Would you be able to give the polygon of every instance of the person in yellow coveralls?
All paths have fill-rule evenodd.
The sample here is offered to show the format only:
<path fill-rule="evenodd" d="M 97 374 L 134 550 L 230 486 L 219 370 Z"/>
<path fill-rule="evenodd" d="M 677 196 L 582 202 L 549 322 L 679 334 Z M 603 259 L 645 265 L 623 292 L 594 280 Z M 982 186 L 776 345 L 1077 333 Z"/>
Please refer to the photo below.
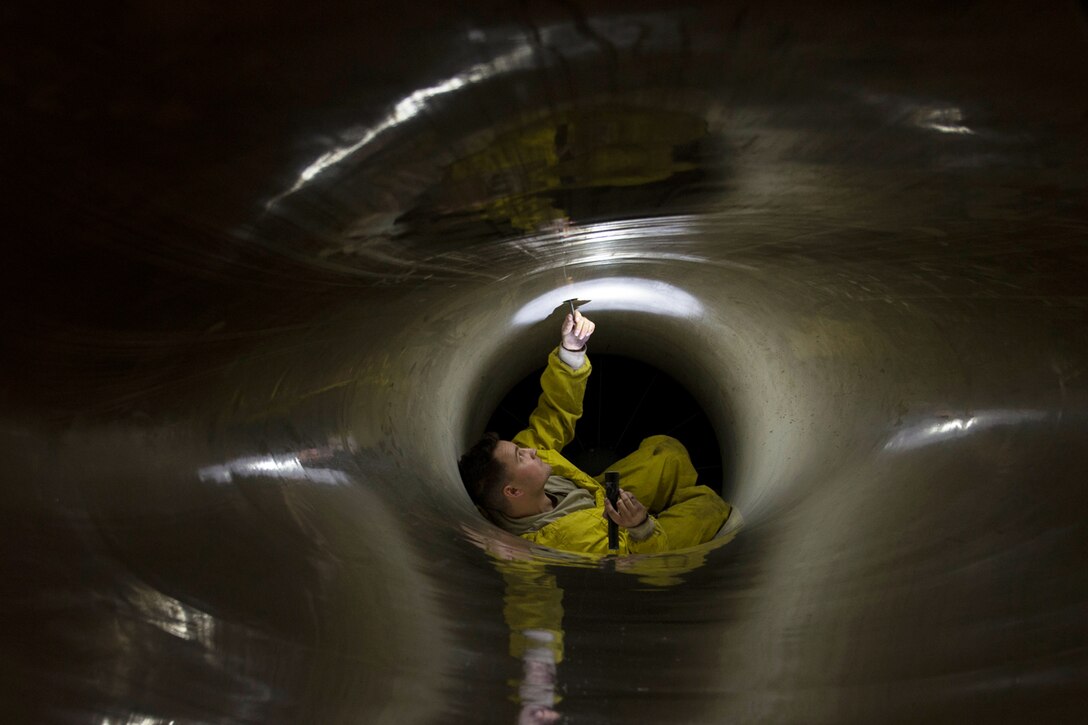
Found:
<path fill-rule="evenodd" d="M 508 442 L 491 433 L 486 434 L 458 461 L 460 475 L 473 501 L 499 526 L 532 542 L 565 551 L 603 555 L 608 553 L 608 518 L 619 526 L 619 554 L 649 554 L 691 547 L 714 539 L 730 516 L 731 507 L 710 488 L 696 483 L 697 475 L 685 447 L 676 439 L 661 435 L 645 438 L 637 450 L 608 468 L 620 473 L 621 492 L 615 508 L 606 499 L 603 473 L 595 478 L 581 471 L 560 454 L 574 436 L 575 426 L 583 411 L 583 394 L 592 368 L 585 352 L 596 325 L 575 309 L 562 323 L 560 345 L 550 353 L 541 381 L 542 393 L 526 428 Z"/>

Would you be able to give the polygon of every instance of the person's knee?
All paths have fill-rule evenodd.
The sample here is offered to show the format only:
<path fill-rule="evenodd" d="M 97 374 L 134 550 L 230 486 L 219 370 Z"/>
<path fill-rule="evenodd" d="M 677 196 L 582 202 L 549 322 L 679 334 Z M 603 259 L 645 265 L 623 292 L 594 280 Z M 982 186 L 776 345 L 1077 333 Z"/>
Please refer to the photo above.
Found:
<path fill-rule="evenodd" d="M 672 458 L 677 458 L 688 459 L 689 455 L 687 449 L 678 439 L 665 435 L 657 435 L 646 438 L 642 441 L 641 448 L 648 449 L 653 456 L 662 456 Z"/>

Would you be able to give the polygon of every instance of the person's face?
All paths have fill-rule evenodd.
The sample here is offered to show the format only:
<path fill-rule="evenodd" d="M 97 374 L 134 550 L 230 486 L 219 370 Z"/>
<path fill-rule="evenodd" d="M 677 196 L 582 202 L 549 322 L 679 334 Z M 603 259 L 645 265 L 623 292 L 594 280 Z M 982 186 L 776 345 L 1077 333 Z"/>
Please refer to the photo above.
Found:
<path fill-rule="evenodd" d="M 494 457 L 503 467 L 505 477 L 504 486 L 510 486 L 530 495 L 535 495 L 542 491 L 546 482 L 552 471 L 552 467 L 539 458 L 535 449 L 520 447 L 509 441 L 501 441 L 495 446 Z"/>

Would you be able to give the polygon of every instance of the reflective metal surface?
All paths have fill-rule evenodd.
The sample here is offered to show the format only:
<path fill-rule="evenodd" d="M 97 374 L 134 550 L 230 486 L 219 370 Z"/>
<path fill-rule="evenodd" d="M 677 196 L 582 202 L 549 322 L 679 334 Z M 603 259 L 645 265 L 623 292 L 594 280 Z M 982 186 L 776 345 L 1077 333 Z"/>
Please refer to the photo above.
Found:
<path fill-rule="evenodd" d="M 1069 722 L 1083 716 L 1088 678 L 1088 446 L 1088 194 L 1088 34 L 1083 3 L 917 3 L 900 10 L 873 4 L 478 3 L 468 10 L 427 2 L 385 11 L 356 4 L 248 8 L 141 3 L 62 10 L 25 2 L 2 10 L 5 271 L 0 437 L 4 581 L 0 612 L 5 719 L 14 722 L 140 723 L 197 722 Z M 593 299 L 594 351 L 630 355 L 669 373 L 700 400 L 730 454 L 722 487 L 746 519 L 735 539 L 674 555 L 595 562 L 527 548 L 481 521 L 462 490 L 454 462 L 512 384 L 541 363 L 554 340 L 553 308 L 568 298 Z"/>

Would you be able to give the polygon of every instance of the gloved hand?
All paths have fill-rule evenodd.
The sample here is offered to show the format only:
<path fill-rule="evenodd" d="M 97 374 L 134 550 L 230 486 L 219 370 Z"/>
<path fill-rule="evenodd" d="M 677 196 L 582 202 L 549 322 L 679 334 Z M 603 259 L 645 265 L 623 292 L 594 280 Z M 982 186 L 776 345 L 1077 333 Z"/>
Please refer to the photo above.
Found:
<path fill-rule="evenodd" d="M 575 310 L 573 314 L 567 314 L 562 324 L 560 345 L 569 351 L 578 351 L 584 349 L 589 338 L 595 329 L 595 323 L 582 315 L 579 311 Z"/>

